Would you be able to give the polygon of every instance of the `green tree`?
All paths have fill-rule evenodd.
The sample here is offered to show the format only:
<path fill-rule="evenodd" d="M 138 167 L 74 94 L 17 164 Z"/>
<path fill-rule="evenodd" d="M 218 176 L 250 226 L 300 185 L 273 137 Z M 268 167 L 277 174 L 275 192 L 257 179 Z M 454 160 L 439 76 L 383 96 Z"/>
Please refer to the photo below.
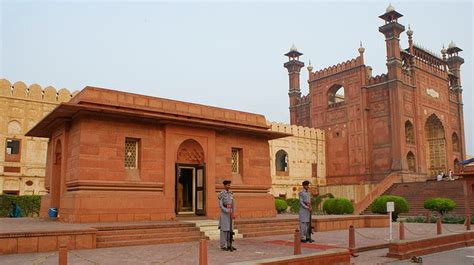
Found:
<path fill-rule="evenodd" d="M 456 203 L 452 200 L 448 198 L 441 198 L 437 197 L 439 198 L 433 198 L 429 199 L 424 202 L 424 208 L 433 211 L 437 212 L 442 216 L 447 212 L 451 211 L 457 207 Z"/>
<path fill-rule="evenodd" d="M 405 198 L 399 196 L 387 195 L 383 195 L 378 198 L 372 203 L 371 210 L 374 213 L 386 214 L 387 210 L 386 206 L 387 202 L 394 202 L 394 212 L 392 212 L 392 221 L 396 221 L 400 213 L 405 213 L 409 212 L 409 207 L 408 203 Z"/>

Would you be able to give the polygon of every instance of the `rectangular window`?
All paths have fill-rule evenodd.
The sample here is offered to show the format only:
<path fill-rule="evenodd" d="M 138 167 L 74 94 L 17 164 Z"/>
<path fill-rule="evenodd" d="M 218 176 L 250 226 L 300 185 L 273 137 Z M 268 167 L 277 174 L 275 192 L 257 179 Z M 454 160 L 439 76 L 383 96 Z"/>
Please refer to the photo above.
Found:
<path fill-rule="evenodd" d="M 19 162 L 20 160 L 21 144 L 21 140 L 17 139 L 8 139 L 6 140 L 5 157 L 5 161 L 10 162 Z"/>
<path fill-rule="evenodd" d="M 232 149 L 232 173 L 236 174 L 240 174 L 241 172 L 240 168 L 241 164 L 240 158 L 241 154 L 241 149 L 233 148 Z"/>
<path fill-rule="evenodd" d="M 6 152 L 9 155 L 15 155 L 19 154 L 20 146 L 20 140 L 11 139 L 7 139 Z"/>
<path fill-rule="evenodd" d="M 137 169 L 138 167 L 138 139 L 126 138 L 125 141 L 125 151 L 124 162 L 125 168 L 130 169 Z"/>

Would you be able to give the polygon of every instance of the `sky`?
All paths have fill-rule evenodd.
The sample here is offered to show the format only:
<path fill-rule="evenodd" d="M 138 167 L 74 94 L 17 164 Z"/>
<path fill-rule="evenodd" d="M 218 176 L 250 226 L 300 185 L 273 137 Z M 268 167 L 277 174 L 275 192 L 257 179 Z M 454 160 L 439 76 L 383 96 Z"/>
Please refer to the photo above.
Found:
<path fill-rule="evenodd" d="M 300 59 L 307 65 L 310 59 L 315 71 L 357 57 L 360 41 L 365 48 L 365 64 L 373 67 L 374 75 L 386 73 L 386 53 L 384 36 L 377 30 L 384 22 L 377 17 L 385 12 L 389 1 L 300 1 L 221 1 L 181 1 L 177 2 L 155 1 L 22 1 L 0 0 L 0 78 L 5 78 L 12 82 L 22 81 L 29 85 L 36 83 L 44 87 L 66 88 L 72 91 L 79 90 L 88 85 L 262 114 L 270 121 L 289 123 L 288 74 L 283 64 L 287 60 L 284 55 L 293 44 L 304 54 Z M 438 54 L 443 46 L 453 41 L 464 51 L 459 54 L 466 60 L 461 69 L 464 103 L 464 114 L 467 154 L 474 155 L 474 121 L 471 115 L 474 111 L 473 70 L 473 5 L 471 1 L 391 1 L 398 13 L 405 15 L 398 22 L 414 30 L 414 42 Z M 302 93 L 308 92 L 307 71 L 303 69 L 301 77 Z M 400 47 L 407 48 L 407 35 L 402 33 Z"/>

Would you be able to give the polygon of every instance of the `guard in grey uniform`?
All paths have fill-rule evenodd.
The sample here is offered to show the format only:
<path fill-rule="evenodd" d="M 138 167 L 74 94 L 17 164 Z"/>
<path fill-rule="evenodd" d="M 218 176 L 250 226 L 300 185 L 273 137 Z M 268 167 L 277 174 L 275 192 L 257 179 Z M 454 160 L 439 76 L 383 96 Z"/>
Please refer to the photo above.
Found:
<path fill-rule="evenodd" d="M 312 195 L 309 191 L 309 181 L 305 180 L 302 184 L 303 186 L 303 190 L 299 192 L 298 196 L 299 196 L 300 207 L 299 214 L 300 231 L 301 237 L 301 242 L 309 242 L 308 234 L 310 231 L 310 216 L 312 211 L 311 200 Z"/>
<path fill-rule="evenodd" d="M 224 186 L 224 190 L 218 195 L 220 209 L 221 211 L 219 220 L 220 238 L 220 246 L 222 250 L 230 251 L 237 250 L 229 243 L 231 239 L 231 234 L 233 230 L 233 224 L 232 220 L 235 219 L 235 202 L 233 197 L 233 193 L 230 191 L 231 181 L 229 180 L 224 180 L 223 182 Z"/>

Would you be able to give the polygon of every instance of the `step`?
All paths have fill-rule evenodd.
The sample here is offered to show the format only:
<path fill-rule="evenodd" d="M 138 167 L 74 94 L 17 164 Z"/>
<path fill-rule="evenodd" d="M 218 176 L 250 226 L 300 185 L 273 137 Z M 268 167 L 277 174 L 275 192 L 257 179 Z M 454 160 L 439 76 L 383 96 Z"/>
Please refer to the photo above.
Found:
<path fill-rule="evenodd" d="M 198 241 L 202 238 L 206 238 L 207 237 L 197 236 L 188 236 L 190 237 L 172 238 L 153 239 L 139 240 L 126 240 L 122 241 L 102 242 L 97 242 L 97 248 L 116 247 L 128 246 L 143 245 L 166 244 L 176 243 L 187 242 Z"/>
<path fill-rule="evenodd" d="M 273 220 L 239 220 L 235 222 L 235 225 L 252 224 L 266 224 L 270 223 L 274 224 L 279 223 L 277 224 L 292 223 L 297 222 L 299 221 L 295 218 L 296 219 L 291 219 Z"/>
<path fill-rule="evenodd" d="M 194 225 L 190 223 L 180 222 L 167 222 L 169 223 L 148 224 L 129 225 L 119 226 L 102 226 L 92 227 L 100 231 L 121 230 L 142 229 L 154 229 L 158 228 L 159 229 L 164 228 L 168 228 L 189 227 L 194 227 Z"/>
<path fill-rule="evenodd" d="M 292 234 L 294 233 L 294 229 L 292 230 L 282 230 L 264 231 L 247 233 L 243 233 L 243 237 L 245 238 L 254 237 L 261 237 L 266 236 L 283 235 Z"/>
<path fill-rule="evenodd" d="M 109 230 L 99 230 L 97 233 L 98 236 L 120 234 L 120 235 L 125 234 L 133 234 L 154 233 L 169 233 L 178 232 L 195 231 L 199 231 L 199 228 L 191 226 L 186 226 L 188 227 L 179 227 L 161 228 L 157 228 L 137 229 Z"/>
<path fill-rule="evenodd" d="M 236 224 L 236 227 L 259 227 L 257 228 L 264 227 L 276 227 L 274 226 L 283 227 L 287 227 L 291 226 L 298 225 L 299 222 L 298 221 L 294 221 L 290 223 L 288 222 L 282 223 L 278 222 L 272 223 L 259 223 L 241 224 Z"/>
<path fill-rule="evenodd" d="M 115 235 L 101 236 L 97 236 L 97 242 L 118 241 L 129 240 L 150 239 L 159 239 L 174 238 L 179 237 L 196 236 L 200 236 L 205 235 L 200 233 L 200 231 L 196 231 L 192 233 L 186 232 L 162 233 L 139 234 L 131 234 Z"/>
<path fill-rule="evenodd" d="M 282 226 L 280 225 L 261 226 L 250 226 L 252 227 L 246 226 L 240 226 L 236 227 L 240 231 L 244 231 L 254 230 L 258 231 L 275 230 L 275 229 L 280 230 L 285 230 L 294 229 L 298 227 L 299 225 L 298 223 L 294 223 L 296 224 Z"/>
<path fill-rule="evenodd" d="M 219 222 L 216 220 L 193 220 L 189 221 L 184 221 L 190 223 L 191 223 L 197 227 L 205 236 L 209 237 L 210 240 L 215 240 L 220 238 L 220 231 L 218 227 Z M 234 238 L 243 238 L 243 236 L 239 231 L 238 229 L 234 229 Z"/>

